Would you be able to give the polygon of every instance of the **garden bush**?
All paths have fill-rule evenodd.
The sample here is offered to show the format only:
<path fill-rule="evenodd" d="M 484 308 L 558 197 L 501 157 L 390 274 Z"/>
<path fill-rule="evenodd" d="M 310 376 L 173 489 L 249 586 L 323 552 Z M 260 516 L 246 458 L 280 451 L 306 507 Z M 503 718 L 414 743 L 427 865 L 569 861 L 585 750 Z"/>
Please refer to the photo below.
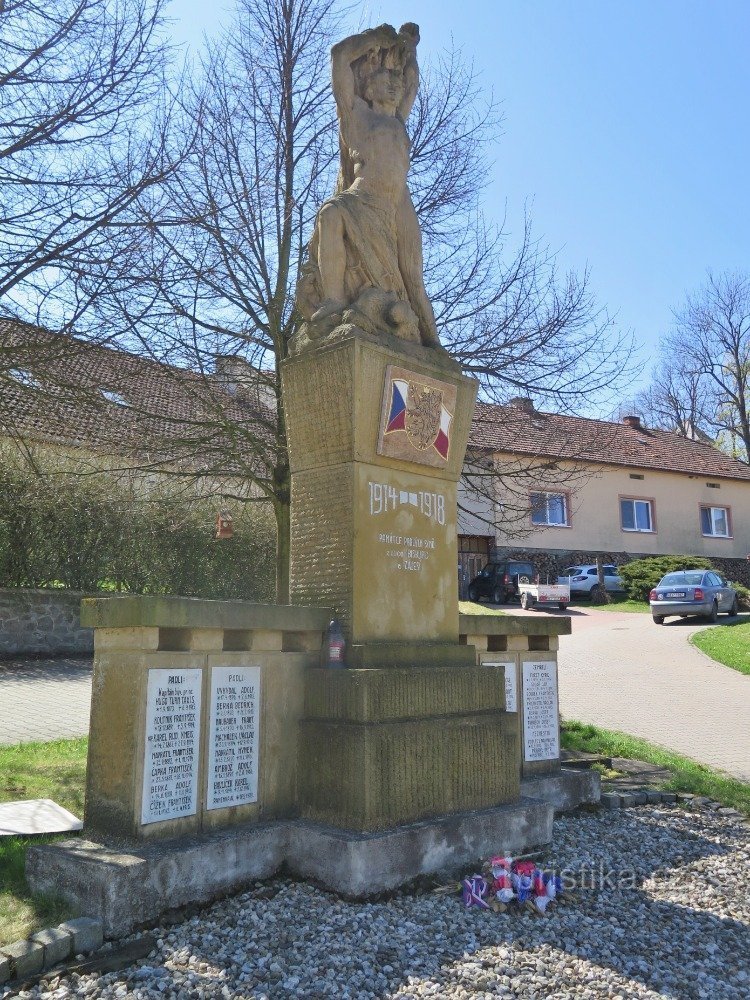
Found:
<path fill-rule="evenodd" d="M 740 583 L 730 581 L 730 586 L 734 588 L 737 594 L 738 603 L 741 608 L 745 610 L 750 610 L 750 588 L 747 587 Z"/>
<path fill-rule="evenodd" d="M 666 573 L 689 568 L 706 569 L 714 568 L 709 560 L 703 557 L 684 555 L 666 556 L 649 557 L 632 561 L 619 567 L 618 571 L 624 582 L 625 589 L 630 599 L 648 601 L 649 593 Z"/>
<path fill-rule="evenodd" d="M 150 594 L 180 594 L 188 596 L 272 600 L 274 596 L 275 558 L 275 530 L 272 513 L 266 505 L 227 498 L 219 492 L 209 498 L 192 495 L 189 490 L 151 483 L 147 491 L 137 477 L 105 472 L 79 474 L 69 471 L 32 469 L 20 463 L 0 462 L 0 587 L 64 587 L 82 591 L 111 590 Z M 233 538 L 215 540 L 216 515 L 221 509 L 229 509 L 234 521 Z"/>

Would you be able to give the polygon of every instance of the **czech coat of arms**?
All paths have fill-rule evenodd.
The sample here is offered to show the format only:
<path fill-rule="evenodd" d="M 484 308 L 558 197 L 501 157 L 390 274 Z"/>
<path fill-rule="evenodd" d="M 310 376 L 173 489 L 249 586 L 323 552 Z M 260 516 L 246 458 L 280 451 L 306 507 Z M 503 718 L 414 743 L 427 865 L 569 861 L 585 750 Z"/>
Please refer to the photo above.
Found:
<path fill-rule="evenodd" d="M 378 453 L 421 463 L 442 467 L 448 459 L 453 411 L 455 407 L 455 390 L 452 385 L 389 366 L 386 378 L 380 439 Z"/>
<path fill-rule="evenodd" d="M 442 398 L 442 392 L 438 389 L 410 381 L 408 384 L 405 417 L 405 430 L 408 437 L 413 446 L 420 450 L 424 450 L 434 443 L 440 430 L 440 425 Z"/>

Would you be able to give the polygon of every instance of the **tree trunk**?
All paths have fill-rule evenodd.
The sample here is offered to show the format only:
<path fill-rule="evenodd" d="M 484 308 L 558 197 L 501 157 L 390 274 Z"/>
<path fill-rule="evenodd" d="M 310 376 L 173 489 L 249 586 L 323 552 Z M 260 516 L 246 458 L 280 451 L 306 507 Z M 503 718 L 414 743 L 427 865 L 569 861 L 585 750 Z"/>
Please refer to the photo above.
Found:
<path fill-rule="evenodd" d="M 606 590 L 604 577 L 603 560 L 601 555 L 597 555 L 596 559 L 597 575 L 597 584 L 592 588 L 591 595 L 591 603 L 607 604 L 611 602 L 610 596 Z"/>
<path fill-rule="evenodd" d="M 290 604 L 289 594 L 290 544 L 290 503 L 275 503 L 275 513 L 277 529 L 276 558 L 276 604 Z"/>

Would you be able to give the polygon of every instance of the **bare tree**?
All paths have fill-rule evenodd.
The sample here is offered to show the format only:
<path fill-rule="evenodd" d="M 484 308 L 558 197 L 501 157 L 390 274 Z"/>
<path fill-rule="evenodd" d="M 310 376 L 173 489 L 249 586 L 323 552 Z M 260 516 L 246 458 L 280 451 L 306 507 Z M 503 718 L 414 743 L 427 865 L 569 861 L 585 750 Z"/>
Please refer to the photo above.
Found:
<path fill-rule="evenodd" d="M 98 301 L 107 328 L 122 327 L 152 352 L 205 373 L 207 385 L 223 383 L 214 358 L 229 356 L 236 376 L 223 384 L 241 388 L 255 401 L 255 418 L 238 428 L 225 419 L 219 393 L 211 412 L 206 407 L 206 437 L 221 438 L 245 456 L 245 469 L 260 495 L 274 506 L 278 530 L 277 593 L 282 602 L 288 595 L 290 477 L 279 367 L 300 321 L 294 307 L 294 291 L 318 207 L 333 190 L 338 161 L 337 124 L 330 88 L 329 49 L 344 25 L 337 0 L 238 0 L 231 28 L 209 47 L 190 90 L 183 95 L 185 115 L 180 132 L 192 132 L 191 151 L 173 177 L 138 200 L 144 228 L 120 234 L 113 268 L 84 275 L 84 283 L 107 284 L 109 296 Z M 552 255 L 525 231 L 509 262 L 501 228 L 484 223 L 480 207 L 490 146 L 496 139 L 500 120 L 493 99 L 485 97 L 473 69 L 452 52 L 425 71 L 419 99 L 407 124 L 412 140 L 413 167 L 410 184 L 425 240 L 425 277 L 444 343 L 481 382 L 484 400 L 502 401 L 520 391 L 569 409 L 613 386 L 625 373 L 628 344 L 616 336 L 609 319 L 594 307 L 585 276 L 558 281 Z M 202 430 L 192 425 L 187 431 L 198 444 Z"/>
<path fill-rule="evenodd" d="M 702 383 L 702 373 L 696 369 L 691 358 L 681 354 L 676 357 L 668 349 L 653 370 L 651 381 L 647 388 L 638 393 L 629 401 L 620 405 L 618 418 L 628 413 L 636 413 L 641 416 L 647 426 L 675 432 L 685 437 L 706 440 L 711 439 L 710 428 L 705 417 L 705 392 Z"/>
<path fill-rule="evenodd" d="M 654 424 L 690 436 L 711 436 L 725 450 L 746 463 L 750 455 L 750 275 L 738 272 L 717 274 L 710 273 L 703 288 L 687 297 L 683 306 L 674 312 L 674 325 L 666 339 L 659 366 L 654 371 L 652 383 L 639 400 L 648 408 Z"/>
<path fill-rule="evenodd" d="M 78 277 L 109 252 L 106 234 L 122 222 L 137 197 L 151 185 L 163 180 L 169 168 L 162 139 L 164 122 L 155 124 L 155 109 L 164 107 L 164 68 L 168 53 L 162 36 L 164 0 L 0 0 L 0 310 L 6 315 L 17 315 L 56 327 L 78 325 L 96 289 L 90 283 L 83 298 Z"/>

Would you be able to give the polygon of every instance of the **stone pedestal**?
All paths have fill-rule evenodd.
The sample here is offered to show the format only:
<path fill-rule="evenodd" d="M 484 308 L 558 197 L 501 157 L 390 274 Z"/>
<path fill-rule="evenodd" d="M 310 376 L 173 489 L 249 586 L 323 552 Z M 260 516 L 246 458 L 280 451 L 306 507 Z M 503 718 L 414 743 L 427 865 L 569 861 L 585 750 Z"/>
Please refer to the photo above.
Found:
<path fill-rule="evenodd" d="M 296 815 L 297 761 L 296 728 L 303 709 L 305 669 L 319 664 L 321 641 L 328 618 L 327 610 L 256 605 L 243 602 L 132 596 L 83 600 L 81 621 L 95 628 L 95 652 L 84 830 L 111 838 L 147 841 L 192 835 L 233 825 Z"/>
<path fill-rule="evenodd" d="M 408 667 L 400 669 L 316 670 L 307 672 L 305 715 L 300 727 L 300 812 L 303 817 L 347 830 L 371 832 L 434 816 L 500 805 L 519 798 L 518 747 L 514 721 L 504 710 L 503 668 L 472 667 Z"/>
<path fill-rule="evenodd" d="M 476 392 L 476 383 L 462 375 L 458 366 L 446 354 L 386 337 L 375 338 L 354 330 L 342 340 L 284 361 L 282 371 L 292 478 L 291 601 L 332 607 L 343 624 L 350 644 L 422 640 L 434 643 L 458 642 L 456 510 L 456 485 L 461 472 Z"/>
<path fill-rule="evenodd" d="M 571 621 L 569 617 L 540 615 L 532 619 L 519 616 L 460 615 L 461 640 L 476 651 L 477 662 L 494 670 L 504 669 L 506 710 L 512 717 L 512 730 L 518 738 L 520 774 L 523 779 L 558 774 L 560 770 L 559 704 L 557 680 L 557 653 L 560 635 L 571 634 Z"/>

